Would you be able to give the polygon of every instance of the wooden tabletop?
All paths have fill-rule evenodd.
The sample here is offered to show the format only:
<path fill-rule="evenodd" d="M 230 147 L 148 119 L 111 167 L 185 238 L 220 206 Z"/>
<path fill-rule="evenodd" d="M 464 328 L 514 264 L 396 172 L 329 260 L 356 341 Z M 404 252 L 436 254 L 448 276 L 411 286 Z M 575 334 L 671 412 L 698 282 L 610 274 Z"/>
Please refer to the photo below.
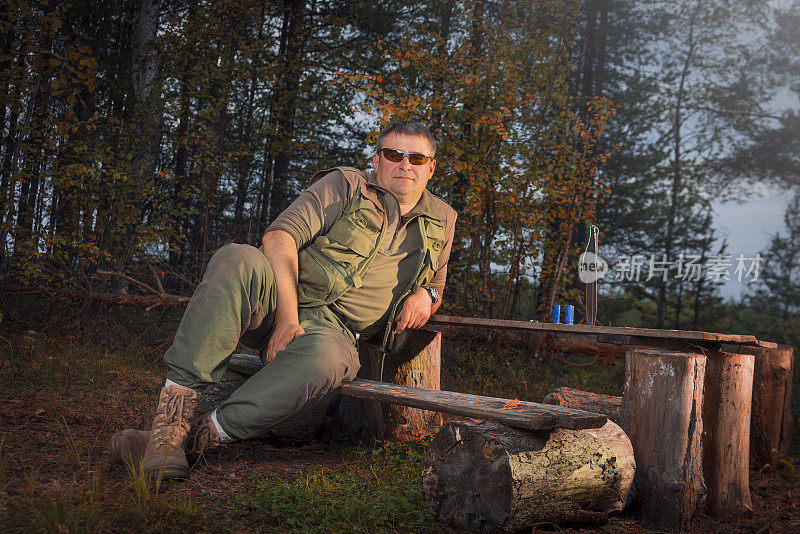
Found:
<path fill-rule="evenodd" d="M 663 340 L 674 340 L 686 342 L 753 345 L 768 348 L 777 348 L 777 343 L 761 341 L 752 335 L 723 334 L 710 332 L 627 327 L 593 326 L 582 324 L 570 324 L 463 317 L 440 315 L 432 315 L 427 324 L 433 326 L 454 326 L 488 328 L 506 330 L 529 332 L 541 332 L 559 334 L 581 334 L 603 336 L 624 336 L 628 338 L 649 338 Z M 626 339 L 620 339 L 619 343 L 627 343 Z M 612 338 L 607 342 L 615 342 Z"/>

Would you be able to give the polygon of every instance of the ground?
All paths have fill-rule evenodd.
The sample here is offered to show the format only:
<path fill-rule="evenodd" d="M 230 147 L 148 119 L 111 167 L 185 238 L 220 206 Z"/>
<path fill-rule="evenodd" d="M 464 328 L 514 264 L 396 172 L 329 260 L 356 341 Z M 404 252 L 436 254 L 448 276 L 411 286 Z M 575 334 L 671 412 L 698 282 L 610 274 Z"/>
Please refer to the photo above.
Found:
<path fill-rule="evenodd" d="M 299 444 L 253 441 L 231 445 L 212 452 L 194 467 L 187 481 L 161 483 L 160 487 L 110 461 L 107 448 L 111 433 L 126 428 L 148 428 L 165 370 L 157 357 L 147 351 L 138 336 L 133 336 L 114 322 L 107 322 L 73 327 L 71 331 L 25 330 L 0 324 L 0 471 L 0 530 L 11 532 L 202 531 L 225 532 L 449 532 L 436 523 L 432 512 L 422 498 L 419 477 L 426 443 L 385 444 L 371 449 L 328 440 Z M 554 361 L 533 368 L 527 361 L 523 366 L 501 355 L 467 346 L 445 353 L 443 386 L 470 392 L 537 400 L 556 386 L 562 385 L 619 394 L 620 368 L 574 368 Z M 750 473 L 754 515 L 723 523 L 703 516 L 696 524 L 695 532 L 800 532 L 800 476 L 794 472 L 795 459 L 786 457 L 784 468 L 777 473 Z M 648 532 L 631 517 L 621 516 L 600 527 L 541 525 L 538 530 L 581 532 Z"/>

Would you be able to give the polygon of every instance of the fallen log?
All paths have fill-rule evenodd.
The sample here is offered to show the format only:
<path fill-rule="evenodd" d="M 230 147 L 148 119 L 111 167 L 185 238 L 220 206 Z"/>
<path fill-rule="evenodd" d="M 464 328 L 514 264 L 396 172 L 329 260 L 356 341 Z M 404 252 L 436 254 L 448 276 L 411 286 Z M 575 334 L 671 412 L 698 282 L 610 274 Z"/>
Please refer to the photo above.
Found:
<path fill-rule="evenodd" d="M 425 456 L 422 478 L 424 497 L 433 503 L 439 520 L 459 531 L 498 532 L 518 532 L 543 522 L 582 522 L 599 523 L 623 509 L 635 472 L 633 449 L 628 438 L 618 425 L 608 421 L 602 428 L 578 430 L 558 429 L 547 432 L 529 432 L 490 423 L 464 421 L 446 423 L 434 439 Z"/>
<path fill-rule="evenodd" d="M 780 455 L 788 453 L 792 434 L 792 411 L 790 406 L 793 374 L 793 347 L 780 344 L 777 349 L 771 349 L 755 347 L 742 347 L 742 352 L 755 355 L 750 433 L 750 464 L 757 469 L 767 468 L 773 470 L 778 467 Z"/>
<path fill-rule="evenodd" d="M 703 476 L 701 450 L 703 388 L 705 373 L 706 357 L 702 354 L 646 349 L 637 349 L 629 352 L 626 358 L 626 375 L 622 406 L 622 427 L 629 436 L 635 452 L 637 467 L 635 481 L 636 513 L 645 525 L 671 531 L 688 530 L 695 515 L 702 509 L 706 490 Z"/>
<path fill-rule="evenodd" d="M 567 387 L 559 387 L 542 399 L 542 404 L 549 404 L 577 409 L 602 414 L 617 424 L 620 425 L 620 412 L 623 398 L 614 396 L 600 394 L 588 392 Z"/>

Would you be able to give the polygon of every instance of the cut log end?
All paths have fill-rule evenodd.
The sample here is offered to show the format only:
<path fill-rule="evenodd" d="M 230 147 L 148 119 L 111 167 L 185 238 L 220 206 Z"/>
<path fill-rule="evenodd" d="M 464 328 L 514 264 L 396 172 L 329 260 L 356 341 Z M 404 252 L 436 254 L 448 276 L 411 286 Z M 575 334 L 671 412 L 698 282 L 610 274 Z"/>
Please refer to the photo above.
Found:
<path fill-rule="evenodd" d="M 604 415 L 609 419 L 619 425 L 622 401 L 621 397 L 593 393 L 566 387 L 559 387 L 545 397 L 542 402 L 548 404 L 576 409 L 583 410 Z"/>

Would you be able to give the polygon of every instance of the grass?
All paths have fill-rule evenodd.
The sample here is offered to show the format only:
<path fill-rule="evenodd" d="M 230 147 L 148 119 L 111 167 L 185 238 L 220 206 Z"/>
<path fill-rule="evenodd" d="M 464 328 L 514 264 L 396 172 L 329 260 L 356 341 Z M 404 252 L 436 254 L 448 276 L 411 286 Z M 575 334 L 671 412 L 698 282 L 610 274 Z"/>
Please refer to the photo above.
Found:
<path fill-rule="evenodd" d="M 558 387 L 566 386 L 593 392 L 620 396 L 624 381 L 624 361 L 616 360 L 610 365 L 597 364 L 586 367 L 578 367 L 563 363 L 560 359 L 533 361 L 528 351 L 515 347 L 501 347 L 498 351 L 479 343 L 463 343 L 459 345 L 443 342 L 442 353 L 442 389 L 503 398 L 516 398 L 538 402 L 546 395 Z M 590 357 L 570 356 L 568 361 L 579 364 L 591 361 Z"/>
<path fill-rule="evenodd" d="M 7 329 L 0 333 L 10 344 L 10 350 L 0 352 L 4 379 L 0 384 L 0 395 L 9 401 L 0 405 L 0 529 L 4 532 L 139 532 L 171 530 L 179 532 L 278 531 L 327 532 L 331 531 L 442 532 L 422 498 L 420 476 L 424 445 L 390 445 L 374 450 L 328 443 L 317 453 L 291 447 L 277 448 L 263 442 L 248 442 L 223 448 L 193 469 L 188 481 L 159 483 L 144 475 L 139 466 L 112 466 L 106 449 L 112 432 L 128 427 L 143 428 L 149 425 L 164 369 L 134 344 L 109 342 L 84 332 L 53 336 L 30 330 L 12 332 Z"/>
<path fill-rule="evenodd" d="M 366 453 L 362 449 L 348 468 L 327 472 L 321 469 L 303 469 L 288 479 L 272 476 L 256 485 L 256 494 L 249 503 L 252 517 L 260 521 L 265 519 L 288 532 L 352 533 L 395 532 L 438 532 L 443 529 L 435 521 L 434 513 L 422 497 L 420 479 L 423 451 L 420 445 L 389 445 Z"/>
<path fill-rule="evenodd" d="M 256 441 L 235 444 L 213 451 L 191 471 L 188 481 L 158 483 L 145 477 L 136 467 L 112 465 L 106 449 L 112 432 L 126 428 L 146 428 L 150 423 L 164 370 L 135 340 L 108 335 L 104 325 L 93 324 L 82 331 L 54 334 L 28 329 L 17 331 L 0 322 L 0 357 L 3 379 L 0 386 L 0 466 L 0 531 L 7 532 L 388 532 L 446 532 L 423 499 L 420 478 L 425 444 L 388 444 L 371 450 L 324 441 L 309 447 L 287 447 Z M 496 351 L 481 345 L 447 339 L 443 345 L 442 389 L 537 401 L 560 385 L 618 396 L 621 392 L 624 371 L 621 359 L 609 366 L 573 367 L 555 358 L 533 362 L 527 350 L 506 347 Z M 768 496 L 786 484 L 763 475 Z M 798 476 L 786 474 L 796 486 Z M 574 356 L 573 363 L 586 361 Z"/>

